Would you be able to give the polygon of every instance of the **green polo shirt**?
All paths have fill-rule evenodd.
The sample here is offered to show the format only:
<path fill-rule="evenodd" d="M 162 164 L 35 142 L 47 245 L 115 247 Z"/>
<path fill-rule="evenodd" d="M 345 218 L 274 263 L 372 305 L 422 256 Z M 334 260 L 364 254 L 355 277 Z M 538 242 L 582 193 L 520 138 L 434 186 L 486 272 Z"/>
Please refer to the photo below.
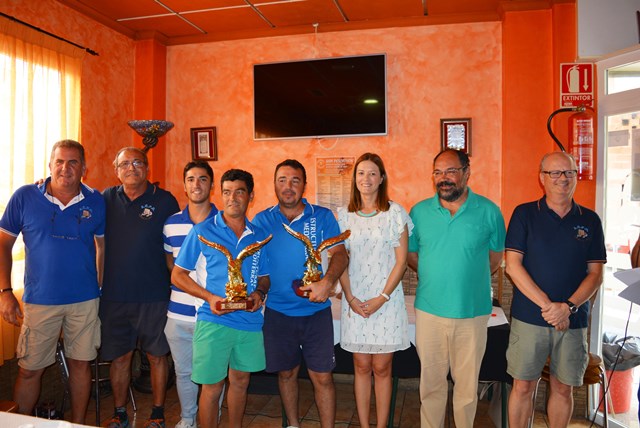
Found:
<path fill-rule="evenodd" d="M 434 315 L 447 318 L 470 318 L 490 314 L 492 304 L 490 294 L 491 276 L 489 258 L 489 251 L 499 252 L 504 250 L 505 232 L 504 219 L 497 205 L 485 197 L 475 194 L 469 189 L 468 198 L 453 217 L 447 209 L 442 206 L 437 196 L 421 201 L 411 209 L 410 215 L 415 227 L 409 239 L 409 252 L 418 252 L 418 285 L 415 302 L 415 308 Z"/>

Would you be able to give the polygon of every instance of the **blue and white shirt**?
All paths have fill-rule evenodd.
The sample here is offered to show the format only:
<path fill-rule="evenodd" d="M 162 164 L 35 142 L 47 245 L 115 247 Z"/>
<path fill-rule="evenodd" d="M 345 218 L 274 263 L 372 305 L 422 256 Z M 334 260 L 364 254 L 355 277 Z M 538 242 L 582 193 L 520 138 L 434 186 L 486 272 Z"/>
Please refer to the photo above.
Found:
<path fill-rule="evenodd" d="M 303 197 L 304 211 L 290 223 L 280 210 L 279 204 L 257 214 L 253 220 L 254 224 L 272 234 L 273 238 L 266 249 L 268 254 L 271 285 L 266 303 L 267 307 L 289 316 L 308 316 L 331 306 L 330 299 L 322 303 L 311 302 L 307 299 L 297 296 L 292 287 L 293 281 L 302 278 L 306 269 L 307 251 L 304 244 L 285 230 L 282 224 L 286 224 L 292 229 L 307 236 L 315 249 L 324 241 L 340 234 L 340 228 L 334 215 L 329 209 L 316 205 L 311 204 Z M 343 245 L 343 242 L 334 245 Z"/>
<path fill-rule="evenodd" d="M 177 257 L 184 240 L 194 225 L 189 214 L 188 204 L 185 209 L 169 217 L 165 223 L 163 230 L 164 248 L 166 253 L 172 254 L 174 261 Z M 203 303 L 198 303 L 198 299 L 190 295 L 171 283 L 171 292 L 168 310 L 167 317 L 178 320 L 195 323 L 196 319 L 196 309 Z M 211 210 L 205 221 L 212 219 L 218 211 L 214 204 L 211 202 Z M 195 272 L 192 271 L 190 275 L 195 282 L 196 278 Z M 199 285 L 204 287 L 204 283 Z"/>
<path fill-rule="evenodd" d="M 240 238 L 224 223 L 223 212 L 219 211 L 212 219 L 195 225 L 184 240 L 180 251 L 175 261 L 175 265 L 186 270 L 196 272 L 196 282 L 205 285 L 206 290 L 216 295 L 224 298 L 226 294 L 226 284 L 228 280 L 228 260 L 222 252 L 205 244 L 198 239 L 199 235 L 226 248 L 234 259 L 244 249 L 251 244 L 264 240 L 268 236 L 263 229 L 255 226 L 247 220 L 244 232 Z M 209 304 L 205 301 L 197 310 L 197 316 L 198 322 L 210 322 L 245 331 L 261 331 L 263 323 L 262 311 L 251 312 L 245 311 L 237 311 L 219 316 L 212 312 Z M 259 277 L 268 275 L 268 262 L 264 247 L 257 252 L 243 260 L 241 270 L 243 278 L 247 285 L 247 295 L 256 289 Z"/>

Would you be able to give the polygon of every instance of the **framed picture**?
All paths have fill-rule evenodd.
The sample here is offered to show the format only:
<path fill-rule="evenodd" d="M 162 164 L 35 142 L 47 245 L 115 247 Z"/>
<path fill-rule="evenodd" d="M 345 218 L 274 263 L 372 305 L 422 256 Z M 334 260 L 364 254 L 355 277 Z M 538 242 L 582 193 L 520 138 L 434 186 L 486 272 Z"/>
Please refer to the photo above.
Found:
<path fill-rule="evenodd" d="M 191 128 L 190 132 L 191 134 L 192 156 L 194 160 L 218 161 L 217 148 L 216 127 L 211 127 Z"/>
<path fill-rule="evenodd" d="M 442 149 L 450 149 L 459 150 L 471 155 L 471 118 L 457 118 L 453 119 L 441 119 L 441 135 Z"/>

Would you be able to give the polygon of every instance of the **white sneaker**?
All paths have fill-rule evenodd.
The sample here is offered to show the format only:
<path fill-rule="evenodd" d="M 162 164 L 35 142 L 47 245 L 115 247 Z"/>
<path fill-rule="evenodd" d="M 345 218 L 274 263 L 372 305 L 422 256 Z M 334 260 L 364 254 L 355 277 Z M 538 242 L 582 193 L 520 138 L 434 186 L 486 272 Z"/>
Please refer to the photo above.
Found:
<path fill-rule="evenodd" d="M 196 428 L 197 426 L 195 420 L 191 423 L 188 422 L 188 420 L 182 419 L 175 425 L 175 428 Z"/>

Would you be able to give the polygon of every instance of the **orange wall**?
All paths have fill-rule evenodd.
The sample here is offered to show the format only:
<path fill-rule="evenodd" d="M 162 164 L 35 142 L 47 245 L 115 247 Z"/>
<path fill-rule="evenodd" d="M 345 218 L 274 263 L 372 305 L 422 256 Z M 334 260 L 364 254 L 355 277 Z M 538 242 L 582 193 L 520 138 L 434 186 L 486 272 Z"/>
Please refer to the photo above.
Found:
<path fill-rule="evenodd" d="M 0 7 L 1 11 L 98 51 L 100 56 L 85 55 L 82 88 L 82 141 L 88 148 L 89 184 L 101 188 L 117 183 L 110 163 L 118 148 L 142 142 L 125 123 L 132 119 L 166 118 L 176 125 L 152 152 L 152 174 L 184 204 L 180 170 L 190 158 L 190 127 L 217 126 L 219 161 L 211 163 L 218 177 L 228 168 L 237 167 L 251 171 L 256 177 L 256 199 L 250 215 L 275 202 L 271 177 L 276 163 L 291 156 L 306 164 L 310 180 L 306 196 L 315 201 L 314 159 L 319 156 L 357 156 L 366 151 L 377 151 L 385 160 L 390 176 L 392 198 L 409 208 L 418 201 L 433 194 L 430 172 L 432 159 L 440 148 L 439 118 L 469 117 L 473 119 L 471 188 L 500 204 L 507 220 L 516 204 L 541 196 L 535 172 L 541 154 L 556 148 L 546 131 L 546 118 L 557 106 L 558 63 L 575 60 L 575 4 L 557 3 L 550 9 L 526 12 L 506 10 L 502 22 L 459 24 L 367 30 L 165 47 L 149 41 L 136 42 L 52 0 L 16 0 Z M 252 65 L 256 63 L 381 52 L 387 53 L 389 109 L 389 135 L 382 137 L 256 142 L 252 140 Z M 595 184 L 580 184 L 576 200 L 588 206 L 594 206 Z M 166 104 L 155 90 L 152 99 L 146 99 L 144 88 L 160 86 L 166 72 Z M 216 185 L 215 203 L 221 203 Z M 165 108 L 167 117 L 149 117 L 161 114 Z M 166 54 L 166 70 L 161 63 Z"/>
<path fill-rule="evenodd" d="M 503 94 L 504 106 L 502 124 L 503 132 L 502 151 L 504 170 L 501 178 L 503 191 L 501 207 L 507 223 L 514 208 L 521 202 L 541 198 L 542 192 L 538 177 L 539 160 L 545 153 L 559 149 L 546 130 L 547 119 L 552 112 L 559 108 L 559 64 L 565 62 L 575 62 L 577 49 L 576 34 L 576 12 L 574 3 L 559 3 L 549 9 L 534 11 L 506 11 L 503 20 Z M 579 182 L 575 197 L 578 203 L 595 208 L 595 182 Z M 567 123 L 570 113 L 560 113 L 553 120 L 554 133 L 568 150 Z"/>
<path fill-rule="evenodd" d="M 81 115 L 82 119 L 81 141 L 87 148 L 88 175 L 86 181 L 90 185 L 101 189 L 118 182 L 111 164 L 117 148 L 135 143 L 141 147 L 141 138 L 134 138 L 133 131 L 127 126 L 127 121 L 133 119 L 135 52 L 136 43 L 129 38 L 105 27 L 53 0 L 15 0 L 1 3 L 0 8 L 2 12 L 99 52 L 99 56 L 85 55 L 83 62 Z"/>
<path fill-rule="evenodd" d="M 366 151 L 375 151 L 383 157 L 390 177 L 392 198 L 409 208 L 418 201 L 433 194 L 430 172 L 433 157 L 440 149 L 440 118 L 472 117 L 472 188 L 499 203 L 501 192 L 499 176 L 501 167 L 501 36 L 500 23 L 470 24 L 355 31 L 169 47 L 167 71 L 167 117 L 175 122 L 175 129 L 166 136 L 170 162 L 167 180 L 172 189 L 179 187 L 182 167 L 190 158 L 189 127 L 217 126 L 219 161 L 212 164 L 218 176 L 228 168 L 235 167 L 246 169 L 254 174 L 256 182 L 256 197 L 252 214 L 275 202 L 272 183 L 273 169 L 278 162 L 289 157 L 296 158 L 305 164 L 309 178 L 315 175 L 315 158 L 325 156 L 358 156 Z M 253 141 L 252 65 L 257 63 L 371 53 L 386 52 L 388 84 L 388 136 L 268 141 Z M 311 178 L 307 190 L 308 199 L 315 201 L 315 182 Z"/>

